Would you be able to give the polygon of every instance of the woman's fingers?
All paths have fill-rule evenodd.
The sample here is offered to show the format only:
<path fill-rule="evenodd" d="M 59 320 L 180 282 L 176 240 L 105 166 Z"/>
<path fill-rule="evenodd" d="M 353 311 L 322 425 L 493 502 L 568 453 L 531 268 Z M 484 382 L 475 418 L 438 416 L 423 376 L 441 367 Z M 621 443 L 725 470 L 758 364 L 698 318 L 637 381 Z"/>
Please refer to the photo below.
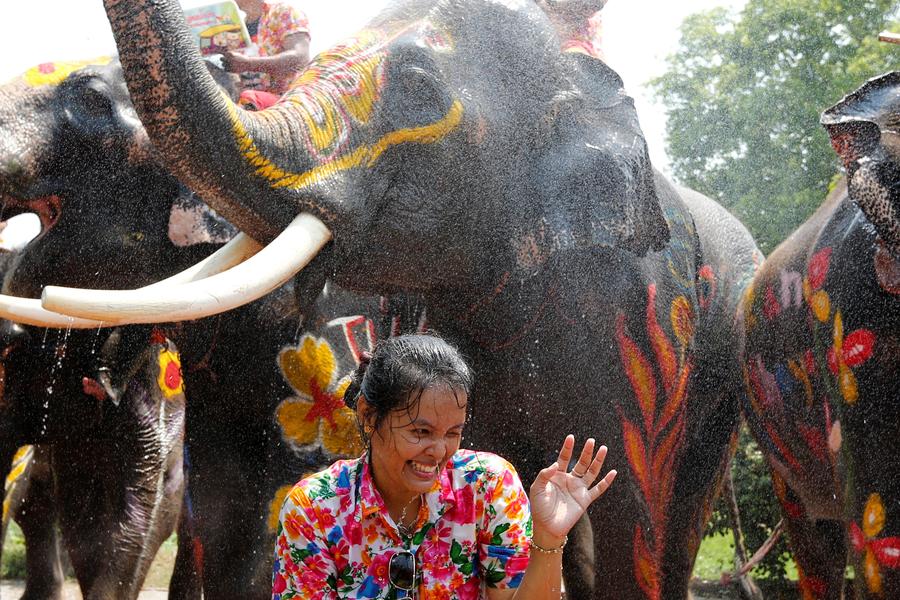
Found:
<path fill-rule="evenodd" d="M 617 474 L 617 470 L 611 470 L 598 484 L 589 490 L 590 498 L 590 502 L 594 501 L 607 491 Z"/>
<path fill-rule="evenodd" d="M 602 445 L 597 451 L 597 452 L 590 464 L 586 469 L 584 480 L 585 484 L 589 486 L 594 482 L 599 475 L 602 469 L 608 450 L 606 446 Z"/>
<path fill-rule="evenodd" d="M 571 459 L 574 447 L 575 440 L 573 435 L 569 434 L 565 438 L 556 463 L 556 469 L 565 473 L 568 469 L 568 464 Z"/>
<path fill-rule="evenodd" d="M 591 463 L 595 441 L 593 438 L 588 438 L 584 445 L 580 456 L 577 463 L 572 469 L 571 474 L 580 478 L 585 478 Z M 589 482 L 585 482 L 589 485 Z"/>

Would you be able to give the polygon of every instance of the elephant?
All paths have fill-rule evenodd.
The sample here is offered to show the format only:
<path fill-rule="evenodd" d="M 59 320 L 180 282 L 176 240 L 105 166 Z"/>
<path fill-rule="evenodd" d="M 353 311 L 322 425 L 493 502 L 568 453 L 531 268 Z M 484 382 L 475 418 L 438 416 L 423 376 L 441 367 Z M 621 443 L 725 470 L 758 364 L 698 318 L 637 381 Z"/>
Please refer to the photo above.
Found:
<path fill-rule="evenodd" d="M 353 415 L 343 406 L 341 392 L 362 355 L 381 336 L 425 327 L 424 309 L 419 301 L 355 296 L 326 283 L 321 260 L 304 272 L 304 277 L 237 311 L 207 319 L 163 324 L 156 330 L 138 326 L 52 332 L 66 341 L 66 361 L 49 370 L 25 352 L 40 354 L 28 340 L 41 339 L 41 330 L 4 322 L 8 330 L 2 346 L 10 349 L 0 362 L 11 390 L 1 397 L 11 411 L 40 413 L 39 374 L 55 372 L 58 386 L 65 379 L 75 386 L 63 407 L 53 404 L 49 413 L 72 452 L 53 451 L 59 441 L 28 434 L 35 418 L 28 413 L 17 419 L 0 409 L 0 425 L 10 449 L 24 441 L 44 442 L 36 448 L 60 461 L 81 456 L 76 420 L 65 411 L 92 416 L 98 403 L 111 405 L 122 378 L 113 371 L 133 352 L 141 352 L 148 334 L 178 345 L 181 375 L 186 389 L 184 463 L 187 491 L 170 596 L 205 598 L 269 598 L 274 534 L 281 501 L 297 478 L 359 451 Z M 0 118 L 4 139 L 17 146 L 0 155 L 0 193 L 7 217 L 27 210 L 43 217 L 41 236 L 19 251 L 8 268 L 5 291 L 34 298 L 45 283 L 113 284 L 136 277 L 147 282 L 188 266 L 230 240 L 234 230 L 180 184 L 163 168 L 133 111 L 117 63 L 85 66 L 77 62 L 54 69 L 49 64 L 29 72 L 12 87 L 0 87 L 0 108 L 30 106 L 31 112 Z M 29 514 L 14 510 L 26 535 L 29 570 L 26 597 L 53 597 L 33 586 L 59 584 L 54 519 L 91 511 L 94 519 L 115 518 L 109 507 L 84 506 L 37 483 L 45 480 L 21 476 L 13 502 L 25 501 Z M 96 567 L 124 563 L 131 551 L 113 539 L 109 547 L 92 555 Z M 110 478 L 110 465 L 91 456 L 78 478 Z M 143 468 L 140 462 L 118 450 L 105 452 L 106 459 L 122 458 L 118 471 Z M 54 463 L 43 460 L 40 473 L 53 473 L 62 486 L 72 485 Z M 23 169 L 10 168 L 19 155 L 35 161 Z M 84 589 L 91 588 L 94 575 L 78 573 Z M 136 573 L 130 588 L 138 590 L 144 573 Z M 84 384 L 81 369 L 97 373 Z M 96 431 L 108 433 L 107 423 L 95 423 Z M 54 346 L 45 356 L 56 359 Z M 148 533 L 145 544 L 157 544 Z"/>
<path fill-rule="evenodd" d="M 900 596 L 900 511 L 897 467 L 900 459 L 894 440 L 897 421 L 896 383 L 900 377 L 900 328 L 896 317 L 900 308 L 900 154 L 897 147 L 900 73 L 894 72 L 871 80 L 822 114 L 822 121 L 847 173 L 812 216 L 773 251 L 746 291 L 742 318 L 746 335 L 742 358 L 747 388 L 745 414 L 768 462 L 798 569 L 804 598 L 837 599 L 845 597 L 845 565 L 854 565 L 856 598 L 887 598 Z"/>
<path fill-rule="evenodd" d="M 743 395 L 735 313 L 760 256 L 747 230 L 712 200 L 669 183 L 650 166 L 645 142 L 619 77 L 601 61 L 560 51 L 560 40 L 536 3 L 464 0 L 396 1 L 354 37 L 317 56 L 276 106 L 258 113 L 244 112 L 217 92 L 182 24 L 177 1 L 107 0 L 106 5 L 132 99 L 150 137 L 170 171 L 252 239 L 272 244 L 234 270 L 232 289 L 228 271 L 181 286 L 112 292 L 45 288 L 43 307 L 62 313 L 117 322 L 149 322 L 225 310 L 257 296 L 323 246 L 330 283 L 365 294 L 421 294 L 430 327 L 459 346 L 479 376 L 465 443 L 509 458 L 526 482 L 552 461 L 565 434 L 597 438 L 610 445 L 609 464 L 621 468 L 619 480 L 574 531 L 562 561 L 568 598 L 684 599 L 705 519 L 727 463 Z M 314 247 L 297 243 L 307 231 Z M 246 288 L 255 294 L 236 298 Z"/>
<path fill-rule="evenodd" d="M 57 523 L 85 598 L 136 598 L 158 548 L 176 528 L 184 499 L 182 457 L 185 405 L 177 347 L 152 327 L 123 327 L 92 331 L 42 330 L 6 322 L 0 323 L 3 383 L 0 411 L 0 475 L 7 477 L 14 452 L 23 444 L 35 444 L 35 463 L 29 476 L 19 475 L 8 499 L 21 505 L 4 512 L 4 522 L 14 515 L 26 534 L 28 576 L 24 598 L 61 598 L 62 584 Z M 139 161 L 131 135 L 143 133 L 138 121 L 109 99 L 128 94 L 114 66 L 98 66 L 63 80 L 78 64 L 47 65 L 36 68 L 0 88 L 0 149 L 0 192 L 6 217 L 29 211 L 40 216 L 43 232 L 27 246 L 6 257 L 4 286 L 24 296 L 41 280 L 84 281 L 105 276 L 100 270 L 116 254 L 107 254 L 105 264 L 87 253 L 66 253 L 58 242 L 80 226 L 98 231 L 91 252 L 107 252 L 141 244 L 142 232 L 96 225 L 102 221 L 114 225 L 115 201 L 102 205 L 98 200 L 131 197 L 137 207 L 153 193 L 179 189 L 173 178 L 151 190 L 142 190 L 151 177 L 138 163 L 127 173 L 120 165 Z M 75 210 L 61 218 L 64 205 L 97 202 L 93 222 Z M 183 568 L 174 576 L 175 589 L 192 578 Z M 15 156 L 20 168 L 11 168 L 9 156 Z M 90 158 L 95 146 L 103 148 Z"/>

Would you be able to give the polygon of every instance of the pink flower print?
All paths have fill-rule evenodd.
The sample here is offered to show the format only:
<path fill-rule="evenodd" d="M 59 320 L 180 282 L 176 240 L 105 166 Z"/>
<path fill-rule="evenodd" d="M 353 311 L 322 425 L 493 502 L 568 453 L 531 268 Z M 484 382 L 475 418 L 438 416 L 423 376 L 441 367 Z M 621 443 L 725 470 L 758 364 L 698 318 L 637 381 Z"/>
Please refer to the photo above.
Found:
<path fill-rule="evenodd" d="M 467 524 L 475 522 L 475 505 L 474 492 L 471 486 L 465 486 L 455 491 L 456 504 L 448 518 L 450 522 L 461 524 Z"/>
<path fill-rule="evenodd" d="M 341 539 L 333 546 L 327 550 L 333 561 L 336 571 L 340 572 L 349 564 L 348 557 L 350 548 L 346 539 Z"/>
<path fill-rule="evenodd" d="M 508 577 L 514 577 L 514 576 L 524 572 L 527 568 L 529 561 L 529 556 L 513 556 L 508 559 L 506 563 L 505 572 Z"/>
<path fill-rule="evenodd" d="M 388 579 L 390 555 L 386 554 L 380 554 L 375 556 L 368 568 L 367 575 L 373 578 L 378 585 L 383 586 L 387 585 Z"/>
<path fill-rule="evenodd" d="M 351 545 L 358 545 L 362 543 L 362 527 L 360 522 L 352 518 L 350 518 L 346 523 L 344 527 L 344 533 Z"/>
<path fill-rule="evenodd" d="M 480 596 L 480 586 L 477 578 L 471 577 L 464 584 L 455 590 L 456 596 L 459 600 L 479 600 Z"/>
<path fill-rule="evenodd" d="M 287 585 L 286 581 L 282 574 L 279 572 L 274 575 L 272 594 L 279 594 L 286 590 Z"/>

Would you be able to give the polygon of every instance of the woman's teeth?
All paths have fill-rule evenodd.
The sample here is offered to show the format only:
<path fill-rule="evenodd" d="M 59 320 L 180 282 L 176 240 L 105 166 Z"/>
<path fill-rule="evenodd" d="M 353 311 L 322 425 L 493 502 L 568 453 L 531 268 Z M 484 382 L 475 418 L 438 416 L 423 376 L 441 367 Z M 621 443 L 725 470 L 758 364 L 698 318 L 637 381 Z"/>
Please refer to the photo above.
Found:
<path fill-rule="evenodd" d="M 410 461 L 410 464 L 413 470 L 418 473 L 430 475 L 433 474 L 437 471 L 437 465 L 427 465 L 413 461 Z"/>

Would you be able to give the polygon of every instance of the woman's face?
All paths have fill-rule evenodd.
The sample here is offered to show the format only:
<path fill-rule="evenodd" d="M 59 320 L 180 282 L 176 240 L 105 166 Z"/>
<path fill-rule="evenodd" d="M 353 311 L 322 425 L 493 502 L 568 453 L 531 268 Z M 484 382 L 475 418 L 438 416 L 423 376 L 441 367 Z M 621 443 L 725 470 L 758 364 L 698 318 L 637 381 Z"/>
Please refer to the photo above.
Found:
<path fill-rule="evenodd" d="M 459 448 L 466 417 L 467 395 L 463 392 L 442 386 L 423 391 L 419 400 L 408 409 L 394 410 L 371 437 L 371 459 L 376 484 L 386 500 L 411 498 L 429 491 L 449 459 Z"/>

